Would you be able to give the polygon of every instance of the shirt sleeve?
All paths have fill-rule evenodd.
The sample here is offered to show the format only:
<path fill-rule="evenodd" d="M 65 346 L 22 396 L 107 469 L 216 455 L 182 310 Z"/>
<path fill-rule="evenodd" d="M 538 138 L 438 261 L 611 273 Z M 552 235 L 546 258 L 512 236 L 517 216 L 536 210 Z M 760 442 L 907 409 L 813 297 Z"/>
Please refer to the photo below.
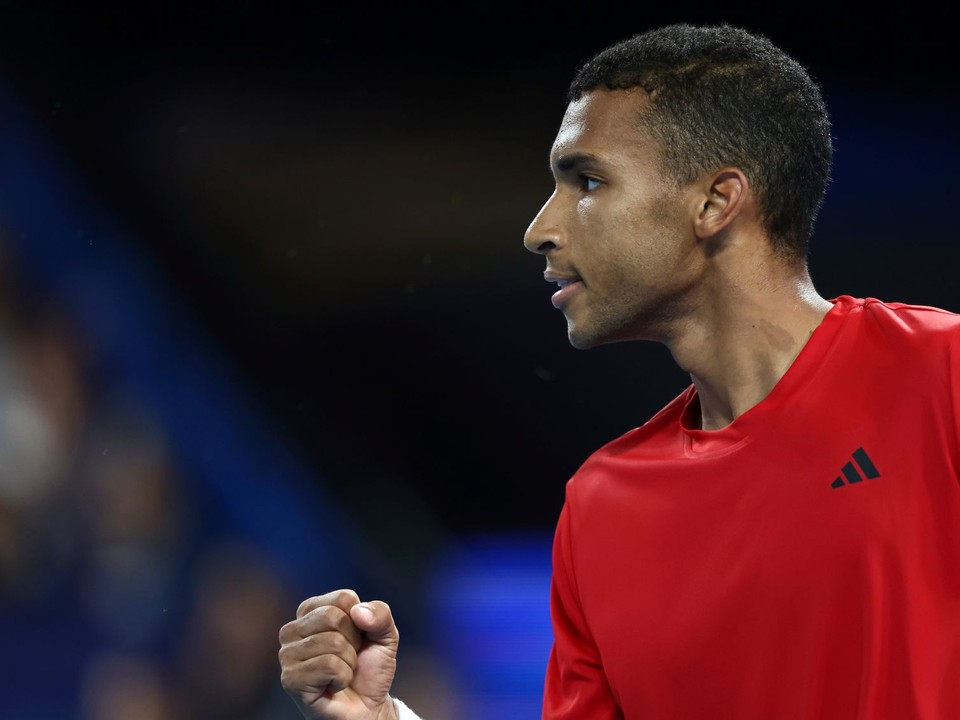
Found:
<path fill-rule="evenodd" d="M 590 631 L 580 603 L 575 573 L 572 532 L 572 512 L 569 495 L 562 510 L 555 533 L 553 549 L 553 568 L 550 603 L 554 642 L 549 656 L 545 680 L 542 720 L 622 720 L 623 716 L 607 680 L 601 658 Z"/>
<path fill-rule="evenodd" d="M 398 720 L 422 720 L 419 716 L 414 713 L 407 705 L 397 698 L 392 698 L 398 711 Z"/>
<path fill-rule="evenodd" d="M 960 328 L 954 328 L 950 338 L 947 383 L 949 387 L 950 408 L 952 412 L 953 428 L 953 454 L 955 466 L 960 468 Z M 960 484 L 960 472 L 957 479 Z"/>

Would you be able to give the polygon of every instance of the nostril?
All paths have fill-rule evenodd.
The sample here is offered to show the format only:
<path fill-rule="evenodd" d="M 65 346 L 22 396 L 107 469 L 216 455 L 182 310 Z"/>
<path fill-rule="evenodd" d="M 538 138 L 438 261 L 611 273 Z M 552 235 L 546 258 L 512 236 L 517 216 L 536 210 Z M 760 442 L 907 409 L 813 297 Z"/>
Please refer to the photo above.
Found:
<path fill-rule="evenodd" d="M 552 241 L 543 241 L 533 245 L 534 246 L 530 249 L 534 252 L 541 254 L 545 254 L 556 248 L 556 244 Z"/>

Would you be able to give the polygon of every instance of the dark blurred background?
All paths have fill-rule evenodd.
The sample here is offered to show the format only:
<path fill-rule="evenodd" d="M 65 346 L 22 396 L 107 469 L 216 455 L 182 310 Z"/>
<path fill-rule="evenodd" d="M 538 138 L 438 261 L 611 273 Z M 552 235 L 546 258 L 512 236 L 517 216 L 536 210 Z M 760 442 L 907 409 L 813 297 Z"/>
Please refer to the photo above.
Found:
<path fill-rule="evenodd" d="M 4 484 L 6 623 L 11 659 L 58 634 L 45 628 L 65 592 L 87 600 L 65 626 L 89 633 L 75 640 L 76 668 L 46 712 L 11 690 L 5 718 L 65 718 L 64 706 L 91 720 L 140 717 L 116 687 L 141 688 L 129 696 L 171 696 L 167 717 L 284 717 L 290 709 L 276 688 L 276 631 L 303 596 L 349 584 L 393 602 L 410 649 L 404 690 L 440 716 L 468 717 L 456 704 L 471 693 L 458 673 L 487 678 L 445 642 L 463 615 L 436 610 L 443 603 L 483 619 L 493 602 L 517 603 L 515 636 L 536 625 L 527 675 L 495 709 L 503 718 L 537 717 L 530 702 L 541 672 L 549 539 L 567 478 L 594 448 L 646 420 L 688 383 L 663 347 L 643 343 L 573 351 L 541 275 L 544 263 L 521 247 L 522 232 L 552 189 L 546 156 L 563 111 L 565 87 L 578 65 L 611 42 L 667 21 L 730 22 L 764 33 L 798 58 L 820 82 L 833 113 L 837 165 L 810 256 L 814 279 L 823 295 L 864 295 L 960 310 L 957 234 L 952 215 L 959 188 L 957 39 L 944 5 L 817 7 L 471 2 L 456 5 L 273 3 L 28 3 L 0 0 L 0 91 L 5 99 L 4 196 L 0 201 L 9 385 L 6 416 L 9 458 L 30 455 Z M 268 659 L 245 670 L 260 691 L 245 695 L 207 665 L 197 647 Z M 37 664 L 9 660 L 22 695 L 37 681 Z M 264 625 L 260 635 L 233 637 L 250 617 Z M 172 620 L 150 614 L 167 597 Z M 126 621 L 141 634 L 104 629 Z M 472 632 L 494 632 L 477 619 Z"/>

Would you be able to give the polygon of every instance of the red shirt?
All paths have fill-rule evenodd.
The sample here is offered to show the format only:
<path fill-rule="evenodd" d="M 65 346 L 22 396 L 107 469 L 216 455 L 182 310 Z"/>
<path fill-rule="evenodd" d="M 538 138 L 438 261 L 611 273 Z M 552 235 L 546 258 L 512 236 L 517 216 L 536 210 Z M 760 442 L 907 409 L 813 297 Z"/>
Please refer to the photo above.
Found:
<path fill-rule="evenodd" d="M 546 673 L 544 720 L 639 720 L 960 719 L 960 491 L 957 411 L 960 407 L 960 316 L 944 310 L 841 296 L 769 396 L 720 431 L 697 431 L 698 399 L 692 385 L 652 419 L 595 452 L 570 480 L 555 535 L 551 605 L 555 641 Z"/>

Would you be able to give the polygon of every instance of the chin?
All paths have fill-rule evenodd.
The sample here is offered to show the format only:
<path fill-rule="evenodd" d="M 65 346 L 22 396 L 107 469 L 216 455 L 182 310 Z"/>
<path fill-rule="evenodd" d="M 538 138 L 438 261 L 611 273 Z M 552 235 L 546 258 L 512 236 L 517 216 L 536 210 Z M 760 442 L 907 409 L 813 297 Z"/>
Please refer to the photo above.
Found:
<path fill-rule="evenodd" d="M 589 349 L 605 343 L 606 341 L 602 338 L 597 337 L 589 333 L 578 330 L 573 327 L 568 327 L 568 342 L 575 348 L 581 350 Z"/>
<path fill-rule="evenodd" d="M 637 340 L 652 339 L 656 337 L 649 333 L 636 332 L 634 328 L 629 329 L 620 326 L 601 324 L 595 324 L 591 326 L 587 326 L 583 323 L 576 324 L 568 320 L 567 331 L 569 343 L 575 348 L 581 350 L 589 349 L 604 345 Z"/>

